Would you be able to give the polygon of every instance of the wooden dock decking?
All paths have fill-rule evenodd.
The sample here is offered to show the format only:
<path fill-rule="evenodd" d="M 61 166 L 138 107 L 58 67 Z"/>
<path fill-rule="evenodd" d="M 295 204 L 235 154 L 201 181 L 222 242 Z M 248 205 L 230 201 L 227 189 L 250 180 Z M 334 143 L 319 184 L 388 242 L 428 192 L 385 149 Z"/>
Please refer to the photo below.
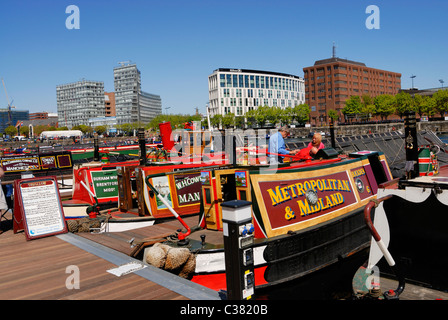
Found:
<path fill-rule="evenodd" d="M 112 235 L 98 235 L 86 233 L 78 235 L 70 233 L 27 241 L 23 232 L 14 235 L 12 228 L 4 225 L 12 222 L 3 220 L 0 225 L 3 232 L 0 236 L 0 299 L 5 300 L 221 300 L 219 294 L 213 291 L 159 269 L 149 266 L 141 270 L 119 277 L 106 271 L 129 262 L 137 260 L 129 256 L 132 250 L 128 241 L 131 236 L 140 239 L 174 232 L 180 226 L 176 220 L 160 225 L 133 230 Z M 448 300 L 448 293 L 406 283 L 405 291 L 400 295 L 400 300 Z M 68 289 L 66 283 L 73 273 L 68 266 L 75 266 L 79 268 L 80 284 L 79 289 Z M 397 281 L 381 277 L 382 292 L 391 289 L 396 289 Z M 185 218 L 190 226 L 194 226 L 198 217 Z"/>
<path fill-rule="evenodd" d="M 6 230 L 2 227 L 4 231 L 0 236 L 0 299 L 6 300 L 191 300 L 216 300 L 220 299 L 217 293 L 211 290 L 153 267 L 149 266 L 141 270 L 118 277 L 106 271 L 132 261 L 138 261 L 126 255 L 91 241 L 70 233 L 27 241 L 23 232 L 14 234 L 12 229 Z M 74 266 L 79 269 L 79 289 L 68 289 L 66 283 L 74 273 L 67 267 Z M 2 225 L 9 222 L 2 221 Z"/>

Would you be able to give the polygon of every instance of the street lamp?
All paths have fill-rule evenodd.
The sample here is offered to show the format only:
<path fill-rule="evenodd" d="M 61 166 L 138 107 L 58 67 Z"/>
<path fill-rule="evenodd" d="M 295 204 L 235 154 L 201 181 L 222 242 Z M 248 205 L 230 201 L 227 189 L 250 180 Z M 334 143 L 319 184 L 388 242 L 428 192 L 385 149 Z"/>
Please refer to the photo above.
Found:
<path fill-rule="evenodd" d="M 167 110 L 171 108 L 169 107 L 165 107 L 165 114 L 169 114 L 167 112 Z"/>
<path fill-rule="evenodd" d="M 416 76 L 415 75 L 411 75 L 411 77 L 410 77 L 412 80 L 412 88 L 410 89 L 414 89 L 414 79 Z"/>
<path fill-rule="evenodd" d="M 440 84 L 441 82 L 442 90 L 443 88 L 444 80 L 443 79 L 439 79 Z"/>

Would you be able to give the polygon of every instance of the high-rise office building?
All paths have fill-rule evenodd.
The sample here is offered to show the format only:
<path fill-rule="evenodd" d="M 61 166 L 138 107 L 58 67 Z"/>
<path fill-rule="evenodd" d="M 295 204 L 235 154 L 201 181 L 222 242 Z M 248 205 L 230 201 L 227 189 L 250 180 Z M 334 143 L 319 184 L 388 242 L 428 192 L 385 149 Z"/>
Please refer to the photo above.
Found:
<path fill-rule="evenodd" d="M 60 127 L 65 126 L 69 128 L 79 125 L 88 125 L 88 119 L 91 118 L 105 116 L 104 82 L 82 80 L 77 82 L 63 85 L 58 85 L 56 89 L 57 97 L 58 122 Z"/>
<path fill-rule="evenodd" d="M 209 81 L 209 108 L 210 116 L 232 113 L 236 116 L 241 116 L 245 115 L 247 111 L 254 109 L 260 106 L 279 107 L 283 109 L 287 107 L 292 107 L 305 103 L 305 97 L 304 82 L 303 78 L 288 74 L 274 72 L 242 69 L 229 69 L 221 68 L 216 70 L 208 77 Z"/>
<path fill-rule="evenodd" d="M 136 64 L 132 64 L 123 62 L 120 66 L 114 68 L 115 107 L 117 122 L 118 124 L 140 122 L 148 122 L 154 118 L 157 115 L 162 113 L 162 106 L 160 96 L 147 93 L 141 90 L 141 76 L 140 72 L 137 68 Z"/>
<path fill-rule="evenodd" d="M 344 117 L 341 111 L 345 106 L 345 101 L 352 96 L 362 96 L 366 94 L 371 97 L 375 97 L 382 94 L 389 94 L 394 95 L 398 93 L 401 88 L 401 74 L 394 72 L 367 67 L 364 63 L 338 58 L 333 54 L 333 58 L 315 61 L 313 66 L 303 68 L 305 81 L 305 90 L 306 102 L 310 107 L 310 119 L 311 123 L 316 125 L 329 123 L 328 112 L 332 109 L 337 111 L 342 122 Z"/>
<path fill-rule="evenodd" d="M 0 109 L 0 133 L 4 133 L 6 128 L 9 126 L 16 126 L 17 122 L 20 121 L 25 121 L 29 120 L 29 111 L 27 110 L 10 110 L 7 108 L 3 109 Z"/>

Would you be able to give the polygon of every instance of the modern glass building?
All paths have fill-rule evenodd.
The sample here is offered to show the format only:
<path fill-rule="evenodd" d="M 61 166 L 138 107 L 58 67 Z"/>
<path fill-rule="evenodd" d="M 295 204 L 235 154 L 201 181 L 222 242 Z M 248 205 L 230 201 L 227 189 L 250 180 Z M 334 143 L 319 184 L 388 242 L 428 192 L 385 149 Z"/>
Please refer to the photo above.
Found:
<path fill-rule="evenodd" d="M 147 93 L 141 90 L 141 75 L 135 64 L 121 63 L 121 66 L 114 68 L 115 107 L 117 122 L 118 124 L 140 122 L 148 122 L 154 118 L 157 115 L 162 113 L 162 105 L 160 96 Z"/>
<path fill-rule="evenodd" d="M 4 133 L 6 128 L 11 125 L 14 126 L 17 124 L 17 121 L 25 121 L 29 120 L 29 111 L 11 110 L 11 121 L 9 118 L 9 110 L 7 109 L 0 109 L 0 133 Z"/>
<path fill-rule="evenodd" d="M 260 106 L 278 107 L 282 108 L 291 107 L 305 103 L 304 79 L 294 75 L 274 72 L 242 69 L 229 69 L 221 68 L 216 70 L 208 77 L 209 87 L 209 107 L 210 117 L 219 114 L 224 115 L 228 113 L 232 113 L 236 116 L 243 116 L 248 111 L 256 108 Z"/>
<path fill-rule="evenodd" d="M 77 82 L 63 85 L 58 85 L 56 89 L 57 93 L 57 98 L 58 120 L 59 126 L 66 126 L 70 128 L 77 125 L 88 125 L 88 119 L 98 117 L 104 116 L 105 112 L 104 83 L 95 81 L 83 80 Z"/>

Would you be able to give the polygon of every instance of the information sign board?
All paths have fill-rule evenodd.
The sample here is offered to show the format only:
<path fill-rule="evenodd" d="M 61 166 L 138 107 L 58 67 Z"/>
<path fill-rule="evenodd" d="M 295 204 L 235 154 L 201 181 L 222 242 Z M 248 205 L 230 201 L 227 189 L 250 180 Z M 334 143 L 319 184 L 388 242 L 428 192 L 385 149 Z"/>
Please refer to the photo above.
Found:
<path fill-rule="evenodd" d="M 68 232 L 65 222 L 65 218 L 61 201 L 56 177 L 50 177 L 43 177 L 27 179 L 17 179 L 14 183 L 14 233 L 20 230 L 24 230 L 27 240 Z"/>

